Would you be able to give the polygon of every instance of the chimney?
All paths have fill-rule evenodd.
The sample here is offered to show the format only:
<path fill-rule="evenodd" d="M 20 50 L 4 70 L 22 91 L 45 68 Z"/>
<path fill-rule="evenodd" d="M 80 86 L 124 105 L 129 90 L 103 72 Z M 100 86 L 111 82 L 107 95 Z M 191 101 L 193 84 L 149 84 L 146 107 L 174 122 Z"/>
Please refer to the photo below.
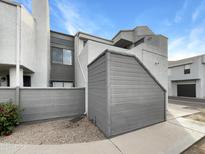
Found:
<path fill-rule="evenodd" d="M 35 74 L 33 80 L 33 81 L 37 87 L 46 87 L 49 85 L 50 71 L 50 27 L 49 8 L 49 4 L 48 0 L 33 0 L 32 3 L 32 14 L 36 22 L 36 67 Z"/>

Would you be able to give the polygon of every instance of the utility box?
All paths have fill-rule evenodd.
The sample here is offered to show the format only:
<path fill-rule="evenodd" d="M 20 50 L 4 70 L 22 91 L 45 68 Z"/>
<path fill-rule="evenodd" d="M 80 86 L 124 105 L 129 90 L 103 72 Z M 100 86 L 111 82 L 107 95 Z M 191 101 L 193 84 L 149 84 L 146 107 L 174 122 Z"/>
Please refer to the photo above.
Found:
<path fill-rule="evenodd" d="M 88 66 L 88 116 L 91 121 L 93 121 L 106 136 L 109 137 L 117 135 L 148 126 L 154 124 L 165 121 L 166 119 L 165 97 L 166 91 L 159 83 L 151 74 L 141 62 L 140 60 L 133 55 L 111 51 L 106 50 L 90 64 Z"/>

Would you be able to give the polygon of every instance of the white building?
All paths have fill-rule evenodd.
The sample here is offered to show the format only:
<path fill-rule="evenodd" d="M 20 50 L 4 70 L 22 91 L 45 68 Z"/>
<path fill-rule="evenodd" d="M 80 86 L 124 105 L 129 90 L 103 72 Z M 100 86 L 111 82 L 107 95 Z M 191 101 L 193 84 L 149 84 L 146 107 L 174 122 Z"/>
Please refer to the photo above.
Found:
<path fill-rule="evenodd" d="M 199 56 L 193 57 L 180 60 L 176 61 L 170 61 L 169 64 L 168 72 L 169 84 L 169 96 L 177 96 L 190 97 L 205 98 L 205 55 L 201 55 Z"/>
<path fill-rule="evenodd" d="M 114 50 L 118 52 L 127 52 L 132 54 L 139 58 L 141 61 L 158 81 L 167 91 L 168 87 L 167 68 L 167 38 L 162 35 L 158 35 L 153 32 L 146 26 L 139 26 L 131 30 L 122 30 L 111 40 L 109 40 L 88 34 L 79 32 L 74 36 L 50 31 L 49 22 L 49 8 L 48 1 L 46 0 L 40 2 L 37 0 L 33 0 L 33 4 L 32 15 L 22 6 L 16 3 L 4 0 L 0 0 L 0 14 L 1 18 L 0 23 L 0 66 L 1 86 L 19 87 L 26 86 L 38 87 L 57 86 L 65 87 L 74 86 L 87 88 L 87 65 L 92 62 L 95 58 L 105 50 L 108 49 Z"/>
<path fill-rule="evenodd" d="M 12 87 L 23 86 L 23 77 L 26 81 L 31 80 L 31 85 L 38 87 L 47 87 L 49 82 L 50 68 L 50 39 L 49 16 L 49 12 L 48 1 L 41 1 L 41 2 L 34 0 L 33 5 L 32 16 L 23 6 L 13 2 L 7 1 L 0 1 L 0 18 L 1 16 L 0 25 L 0 63 L 0 77 L 6 78 L 7 86 L 9 85 Z M 27 78 L 30 77 L 30 79 Z M 2 84 L 5 85 L 5 83 Z"/>

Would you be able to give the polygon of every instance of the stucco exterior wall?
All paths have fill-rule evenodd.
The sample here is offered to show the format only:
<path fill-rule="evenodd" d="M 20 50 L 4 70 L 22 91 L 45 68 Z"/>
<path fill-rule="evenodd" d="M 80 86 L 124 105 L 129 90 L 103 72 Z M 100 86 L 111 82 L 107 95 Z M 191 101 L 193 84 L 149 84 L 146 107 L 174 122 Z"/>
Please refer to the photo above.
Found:
<path fill-rule="evenodd" d="M 16 67 L 12 67 L 9 69 L 10 83 L 10 87 L 16 87 L 16 81 L 17 83 L 16 78 Z M 20 69 L 19 75 L 20 77 L 19 78 L 20 82 L 19 86 L 22 87 L 23 87 L 23 69 Z"/>
<path fill-rule="evenodd" d="M 35 35 L 35 31 L 36 23 L 34 19 L 31 15 L 26 9 L 22 7 L 21 10 L 21 46 L 21 65 L 29 69 L 34 72 L 35 72 L 37 68 L 35 67 L 37 62 L 36 57 Z"/>
<path fill-rule="evenodd" d="M 169 86 L 169 96 L 177 96 L 177 84 L 196 84 L 196 97 L 201 98 L 205 98 L 205 66 L 203 63 L 203 57 L 201 56 L 202 57 L 198 56 L 200 57 L 194 58 L 187 63 L 183 64 L 177 66 L 169 67 L 169 74 L 168 78 Z M 184 68 L 186 64 L 189 64 L 190 66 L 190 74 L 184 74 Z"/>
<path fill-rule="evenodd" d="M 191 70 L 190 74 L 184 74 L 184 65 L 179 66 L 175 67 L 173 67 L 169 68 L 171 75 L 170 73 L 169 80 L 187 80 L 196 79 L 200 79 L 200 70 L 198 69 L 200 64 L 198 63 L 200 62 L 196 61 L 191 64 L 190 65 L 190 70 Z"/>
<path fill-rule="evenodd" d="M 92 41 L 88 40 L 85 47 L 83 47 L 83 40 L 76 38 L 75 42 L 76 44 L 76 66 L 75 70 L 76 74 L 76 85 L 79 86 L 83 86 L 87 87 L 87 65 L 91 63 L 94 59 L 104 51 L 107 49 L 126 53 L 131 53 L 138 57 L 141 61 L 149 70 L 155 77 L 166 90 L 167 92 L 168 90 L 168 73 L 167 69 L 168 67 L 167 48 L 165 48 L 167 45 L 167 38 L 163 37 L 164 44 L 161 46 L 157 47 L 153 45 L 149 44 L 146 43 L 135 47 L 131 49 L 126 49 L 117 47 L 99 42 Z M 168 94 L 166 94 L 167 96 L 166 102 L 168 102 Z"/>
<path fill-rule="evenodd" d="M 205 56 L 201 57 L 201 61 L 200 59 L 201 63 L 199 65 L 200 74 L 201 80 L 201 87 L 200 85 L 201 90 L 201 94 L 202 98 L 205 98 Z"/>
<path fill-rule="evenodd" d="M 0 1 L 0 18 L 1 16 L 0 23 L 0 64 L 15 64 L 16 60 L 16 52 L 17 26 L 17 6 L 13 5 Z"/>
<path fill-rule="evenodd" d="M 166 48 L 158 48 L 154 46 L 147 44 L 142 44 L 140 45 L 135 47 L 129 50 L 129 52 L 133 53 L 136 57 L 138 57 L 141 61 L 148 69 L 154 76 L 162 86 L 166 89 L 167 93 L 166 92 L 167 97 L 166 98 L 166 102 L 168 102 L 168 69 L 167 71 L 168 65 L 168 54 L 167 50 L 163 50 Z M 167 38 L 166 40 L 164 40 L 166 45 Z"/>
<path fill-rule="evenodd" d="M 88 108 L 88 100 L 87 96 L 88 92 L 87 87 L 88 78 L 88 74 L 87 65 L 90 63 L 98 56 L 107 49 L 121 51 L 126 51 L 126 49 L 120 48 L 106 44 L 101 43 L 93 41 L 88 40 L 84 48 L 83 45 L 83 40 L 77 39 L 75 43 L 78 41 L 77 47 L 75 51 L 75 86 L 80 87 L 85 87 L 86 89 L 86 112 Z M 81 51 L 78 50 L 81 49 Z"/>
<path fill-rule="evenodd" d="M 32 2 L 33 6 L 32 10 L 32 14 L 36 21 L 37 22 L 35 31 L 36 35 L 36 48 L 35 52 L 36 54 L 36 58 L 35 73 L 32 78 L 32 86 L 35 87 L 47 87 L 49 86 L 50 72 L 50 34 L 49 15 L 49 9 L 48 0 L 41 1 L 41 2 L 35 0 L 33 1 Z"/>
<path fill-rule="evenodd" d="M 87 65 L 90 63 L 98 56 L 107 49 L 111 50 L 122 51 L 126 52 L 128 50 L 121 48 L 110 45 L 97 42 L 88 40 L 90 41 L 87 41 L 86 45 L 80 52 L 80 54 L 75 58 L 80 58 L 76 60 L 76 85 L 82 87 L 86 86 L 88 73 L 87 72 Z M 82 43 L 82 40 L 79 40 L 80 44 Z M 83 75 L 79 75 L 82 73 L 80 71 L 84 72 L 83 73 Z M 77 69 L 80 67 L 81 64 L 81 69 Z M 80 78 L 83 76 L 84 76 L 84 78 Z M 79 67 L 77 67 L 78 65 Z"/>

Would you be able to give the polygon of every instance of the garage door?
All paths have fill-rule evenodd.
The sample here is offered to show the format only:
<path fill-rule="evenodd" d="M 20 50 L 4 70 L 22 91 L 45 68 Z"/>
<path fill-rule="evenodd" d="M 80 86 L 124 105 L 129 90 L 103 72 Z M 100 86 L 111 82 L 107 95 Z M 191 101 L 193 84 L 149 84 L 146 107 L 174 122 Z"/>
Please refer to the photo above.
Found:
<path fill-rule="evenodd" d="M 191 97 L 196 97 L 196 85 L 194 84 L 180 84 L 182 85 L 177 85 L 177 94 L 178 96 Z"/>

